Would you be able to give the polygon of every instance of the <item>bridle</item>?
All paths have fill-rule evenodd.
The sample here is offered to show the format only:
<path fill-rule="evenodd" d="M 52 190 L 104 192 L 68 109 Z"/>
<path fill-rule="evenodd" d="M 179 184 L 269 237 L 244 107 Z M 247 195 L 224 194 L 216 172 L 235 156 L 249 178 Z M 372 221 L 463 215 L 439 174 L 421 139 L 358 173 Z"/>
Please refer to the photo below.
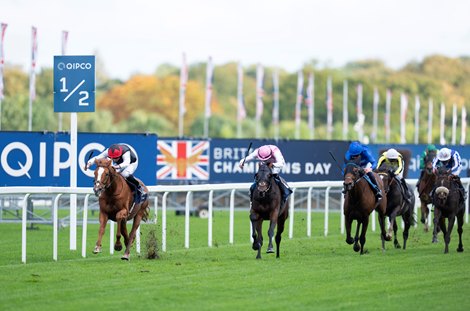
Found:
<path fill-rule="evenodd" d="M 257 189 L 261 197 L 265 197 L 266 195 L 270 190 L 272 186 L 272 176 L 271 169 L 266 164 L 267 169 L 269 169 L 269 178 L 266 179 L 270 181 L 268 182 L 265 180 L 264 179 L 260 181 L 259 174 L 260 170 L 255 176 L 255 178 Z M 260 190 L 260 187 L 264 188 L 265 187 L 267 188 L 264 190 Z M 261 165 L 260 168 L 262 167 Z"/>
<path fill-rule="evenodd" d="M 362 167 L 355 163 L 351 162 L 346 164 L 346 166 L 344 176 L 344 181 L 343 183 L 346 188 L 347 191 L 352 190 L 355 186 L 363 177 L 359 175 L 359 170 Z M 352 171 L 347 173 L 346 171 L 348 166 L 352 166 L 354 167 Z M 350 182 L 346 183 L 347 179 Z M 357 168 L 358 170 L 354 170 L 354 168 Z M 347 176 L 348 174 L 353 176 Z"/>
<path fill-rule="evenodd" d="M 102 176 L 100 180 L 95 179 L 97 178 L 95 176 L 94 182 L 94 186 L 93 188 L 95 195 L 99 197 L 102 193 L 110 187 L 115 180 L 115 174 L 112 173 L 110 168 L 101 166 L 96 168 L 99 170 L 99 168 L 103 168 L 104 171 L 105 172 L 101 173 L 105 175 L 105 179 L 106 180 L 102 181 Z"/>

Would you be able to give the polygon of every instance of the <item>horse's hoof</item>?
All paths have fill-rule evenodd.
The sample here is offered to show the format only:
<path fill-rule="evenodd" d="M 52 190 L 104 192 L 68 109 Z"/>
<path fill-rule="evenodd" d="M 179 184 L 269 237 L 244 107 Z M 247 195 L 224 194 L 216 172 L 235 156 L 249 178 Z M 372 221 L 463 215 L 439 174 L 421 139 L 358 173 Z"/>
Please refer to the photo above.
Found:
<path fill-rule="evenodd" d="M 120 258 L 123 260 L 129 261 L 131 259 L 129 257 L 131 256 L 129 254 L 125 254 Z"/>
<path fill-rule="evenodd" d="M 114 250 L 117 251 L 121 251 L 123 247 L 122 246 L 121 244 L 117 244 L 114 246 Z"/>
<path fill-rule="evenodd" d="M 268 248 L 266 252 L 267 253 L 274 253 L 274 252 L 273 248 Z"/>
<path fill-rule="evenodd" d="M 432 241 L 432 243 L 438 243 L 438 239 L 437 238 L 433 238 Z"/>
<path fill-rule="evenodd" d="M 354 243 L 354 239 L 351 237 L 350 237 L 346 239 L 346 243 L 350 245 Z"/>
<path fill-rule="evenodd" d="M 353 248 L 353 249 L 355 252 L 359 252 L 360 251 L 360 247 L 359 244 L 355 244 Z"/>
<path fill-rule="evenodd" d="M 96 254 L 101 253 L 101 247 L 97 246 L 96 245 L 93 251 L 93 254 Z"/>
<path fill-rule="evenodd" d="M 394 245 L 396 249 L 401 249 L 401 245 L 398 243 Z"/>
<path fill-rule="evenodd" d="M 256 251 L 260 248 L 259 243 L 253 243 L 252 245 L 252 249 Z"/>
<path fill-rule="evenodd" d="M 459 247 L 458 249 L 457 247 L 457 252 L 463 252 L 464 251 L 463 247 Z"/>
<path fill-rule="evenodd" d="M 386 234 L 384 239 L 386 240 L 384 241 L 391 241 L 392 240 L 392 236 L 388 234 Z"/>

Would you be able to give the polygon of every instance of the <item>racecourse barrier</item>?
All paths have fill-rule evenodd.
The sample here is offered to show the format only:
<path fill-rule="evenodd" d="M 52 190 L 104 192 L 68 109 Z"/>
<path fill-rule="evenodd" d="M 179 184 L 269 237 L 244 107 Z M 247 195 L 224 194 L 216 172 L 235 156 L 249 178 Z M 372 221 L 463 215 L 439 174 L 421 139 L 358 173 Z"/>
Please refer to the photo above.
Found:
<path fill-rule="evenodd" d="M 157 220 L 158 198 L 157 194 L 162 194 L 161 210 L 162 216 L 161 222 L 162 228 L 162 251 L 166 252 L 167 220 L 167 198 L 170 193 L 181 192 L 186 192 L 185 213 L 185 248 L 189 248 L 190 214 L 192 207 L 192 196 L 194 192 L 208 192 L 208 247 L 212 247 L 212 231 L 213 193 L 217 190 L 230 190 L 229 223 L 229 243 L 233 244 L 235 202 L 234 197 L 237 190 L 248 190 L 252 183 L 234 183 L 230 184 L 209 184 L 166 186 L 148 186 L 150 196 L 155 195 L 154 205 L 155 215 L 155 224 Z M 29 197 L 33 194 L 56 194 L 53 206 L 53 260 L 58 261 L 57 243 L 58 235 L 58 205 L 60 197 L 65 194 L 79 194 L 85 196 L 83 212 L 82 249 L 82 257 L 86 257 L 86 243 L 88 206 L 89 196 L 93 194 L 93 188 L 77 187 L 73 188 L 65 187 L 0 187 L 0 195 L 20 195 L 24 194 L 22 208 L 22 262 L 26 264 L 26 229 L 28 221 L 27 212 L 27 204 Z M 293 191 L 290 198 L 289 239 L 293 238 L 295 199 L 296 190 L 307 189 L 307 237 L 311 236 L 312 190 L 317 189 L 324 189 L 325 200 L 324 207 L 324 235 L 328 236 L 328 224 L 330 201 L 330 189 L 335 188 L 342 188 L 342 181 L 316 181 L 312 182 L 293 182 L 289 184 Z M 114 225 L 111 221 L 110 228 L 110 253 L 113 254 Z M 344 234 L 343 196 L 341 196 L 341 234 Z M 470 178 L 461 178 L 462 182 L 468 191 L 470 183 Z M 140 234 L 136 235 L 136 251 L 140 253 Z M 466 223 L 468 223 L 469 202 L 466 200 Z M 407 183 L 413 186 L 418 180 L 410 178 Z M 375 231 L 375 214 L 372 218 L 372 230 Z M 418 200 L 416 200 L 415 209 L 416 214 L 419 207 Z M 77 230 L 71 228 L 71 233 Z M 431 221 L 431 215 L 428 220 Z"/>

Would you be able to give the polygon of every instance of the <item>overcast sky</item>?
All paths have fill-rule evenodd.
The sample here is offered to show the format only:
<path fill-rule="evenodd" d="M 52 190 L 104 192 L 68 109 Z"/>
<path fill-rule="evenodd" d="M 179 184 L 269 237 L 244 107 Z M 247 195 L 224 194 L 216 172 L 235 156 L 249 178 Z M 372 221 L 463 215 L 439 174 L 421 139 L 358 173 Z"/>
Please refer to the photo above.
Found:
<path fill-rule="evenodd" d="M 239 60 L 244 66 L 260 63 L 266 66 L 275 66 L 294 72 L 310 59 L 317 59 L 322 65 L 341 66 L 350 61 L 374 58 L 383 60 L 389 67 L 398 68 L 413 60 L 420 61 L 426 56 L 437 53 L 452 57 L 470 55 L 470 1 L 466 0 L 321 0 L 113 0 L 1 0 L 0 5 L 0 22 L 8 24 L 4 40 L 5 62 L 22 65 L 27 72 L 30 68 L 31 50 L 31 26 L 38 27 L 38 66 L 52 67 L 53 56 L 61 53 L 61 30 L 69 31 L 67 55 L 97 55 L 111 77 L 125 79 L 136 73 L 152 74 L 158 65 L 166 62 L 180 66 L 183 51 L 189 63 L 206 62 L 209 55 L 213 57 L 215 65 Z"/>

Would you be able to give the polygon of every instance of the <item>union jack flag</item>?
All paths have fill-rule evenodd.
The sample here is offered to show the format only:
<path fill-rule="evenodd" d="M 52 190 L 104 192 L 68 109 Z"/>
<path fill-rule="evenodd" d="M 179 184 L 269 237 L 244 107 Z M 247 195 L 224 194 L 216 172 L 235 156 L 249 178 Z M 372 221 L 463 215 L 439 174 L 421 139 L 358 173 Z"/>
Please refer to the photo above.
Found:
<path fill-rule="evenodd" d="M 157 144 L 158 153 L 157 156 L 157 180 L 209 180 L 209 157 L 210 143 L 207 141 L 191 141 L 169 140 L 159 140 Z"/>

